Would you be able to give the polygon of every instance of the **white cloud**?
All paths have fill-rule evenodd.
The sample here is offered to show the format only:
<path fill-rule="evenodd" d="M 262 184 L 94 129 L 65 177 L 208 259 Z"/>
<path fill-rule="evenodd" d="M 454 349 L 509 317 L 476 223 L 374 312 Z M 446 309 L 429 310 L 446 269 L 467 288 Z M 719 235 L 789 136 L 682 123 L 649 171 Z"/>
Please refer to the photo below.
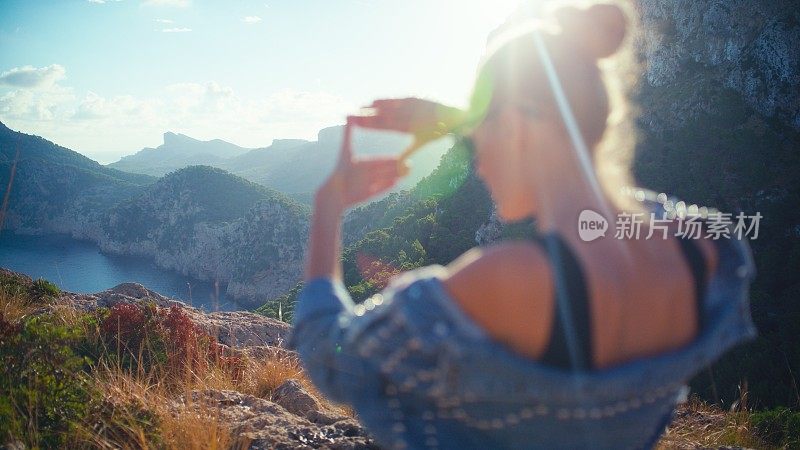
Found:
<path fill-rule="evenodd" d="M 91 91 L 90 90 L 78 106 L 71 118 L 77 120 L 87 120 L 110 119 L 122 123 L 122 120 L 133 118 L 139 120 L 152 118 L 151 109 L 154 105 L 153 101 L 144 101 L 138 100 L 129 95 L 120 95 L 107 99 Z"/>
<path fill-rule="evenodd" d="M 104 4 L 105 2 L 105 0 L 86 0 L 90 3 L 99 4 Z"/>
<path fill-rule="evenodd" d="M 21 120 L 40 121 L 48 121 L 66 118 L 69 114 L 70 103 L 74 101 L 75 97 L 71 88 L 56 86 L 47 90 L 19 89 L 5 93 L 0 99 L 0 115 L 4 119 L 8 117 Z"/>
<path fill-rule="evenodd" d="M 59 85 L 58 82 L 65 77 L 66 71 L 64 67 L 58 64 L 53 64 L 47 67 L 37 68 L 30 66 L 17 67 L 0 74 L 0 86 L 9 86 L 14 90 L 6 90 L 0 99 L 0 116 L 21 119 L 43 121 L 59 119 L 69 114 L 69 105 L 75 98 L 72 88 Z"/>
<path fill-rule="evenodd" d="M 243 18 L 242 19 L 243 22 L 249 24 L 255 24 L 262 21 L 261 17 L 255 16 L 247 16 Z"/>
<path fill-rule="evenodd" d="M 192 30 L 193 29 L 182 27 L 184 28 L 173 27 L 175 28 L 166 28 L 161 30 L 162 32 L 167 33 L 176 33 L 191 32 Z"/>
<path fill-rule="evenodd" d="M 205 84 L 191 83 L 180 83 L 167 86 L 166 90 L 174 108 L 173 114 L 203 116 L 209 114 L 217 114 L 229 112 L 236 112 L 241 110 L 241 101 L 236 97 L 232 88 L 226 86 L 222 86 L 215 82 L 210 82 Z"/>
<path fill-rule="evenodd" d="M 190 0 L 145 0 L 142 4 L 146 6 L 165 6 L 180 7 L 184 7 L 189 6 Z"/>
<path fill-rule="evenodd" d="M 156 18 L 158 19 L 154 19 L 154 21 L 159 23 L 170 24 L 174 23 L 173 20 L 169 19 L 164 19 Z"/>
<path fill-rule="evenodd" d="M 0 85 L 34 89 L 47 88 L 52 86 L 58 81 L 64 78 L 65 74 L 65 68 L 58 64 L 53 64 L 39 69 L 29 65 L 21 67 L 16 67 L 0 74 Z"/>

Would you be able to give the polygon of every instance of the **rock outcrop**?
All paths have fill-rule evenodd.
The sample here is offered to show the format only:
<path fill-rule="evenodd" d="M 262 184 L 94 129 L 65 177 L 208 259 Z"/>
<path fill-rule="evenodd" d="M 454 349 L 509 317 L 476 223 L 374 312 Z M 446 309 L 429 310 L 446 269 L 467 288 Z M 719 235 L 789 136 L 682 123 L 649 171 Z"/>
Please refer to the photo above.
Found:
<path fill-rule="evenodd" d="M 800 131 L 800 95 L 796 92 L 800 81 L 800 15 L 797 2 L 792 0 L 764 1 L 730 0 L 639 0 L 638 5 L 642 21 L 642 34 L 637 44 L 644 54 L 647 63 L 645 74 L 648 83 L 655 87 L 680 85 L 687 89 L 701 88 L 699 81 L 709 81 L 734 90 L 754 109 L 764 116 L 776 118 Z M 685 93 L 687 98 L 693 98 L 692 102 L 675 102 L 676 107 L 682 106 L 684 114 L 676 114 L 677 111 L 646 111 L 658 114 L 669 123 L 689 120 L 712 105 L 710 99 Z M 694 80 L 699 72 L 703 72 L 702 80 Z M 650 121 L 655 125 L 661 121 Z"/>
<path fill-rule="evenodd" d="M 219 342 L 231 348 L 247 349 L 248 353 L 263 355 L 273 355 L 288 352 L 283 346 L 285 338 L 290 328 L 286 323 L 247 311 L 205 313 L 182 302 L 162 295 L 149 289 L 138 283 L 123 283 L 113 288 L 93 294 L 81 294 L 65 292 L 57 299 L 56 304 L 68 305 L 83 310 L 91 310 L 101 307 L 111 307 L 119 303 L 128 303 L 151 302 L 160 307 L 178 306 L 185 309 L 194 322 L 210 335 L 216 337 Z"/>
<path fill-rule="evenodd" d="M 219 390 L 193 391 L 177 399 L 173 406 L 178 411 L 194 408 L 201 414 L 214 414 L 220 422 L 229 424 L 233 435 L 239 443 L 251 450 L 270 449 L 287 449 L 378 450 L 372 439 L 356 420 L 342 416 L 334 417 L 327 424 L 317 423 L 306 419 L 275 402 L 240 393 L 235 391 Z"/>
<path fill-rule="evenodd" d="M 504 226 L 503 222 L 501 221 L 497 212 L 496 206 L 494 206 L 490 215 L 486 222 L 480 226 L 476 232 L 475 241 L 479 246 L 483 246 L 490 245 L 500 239 Z"/>

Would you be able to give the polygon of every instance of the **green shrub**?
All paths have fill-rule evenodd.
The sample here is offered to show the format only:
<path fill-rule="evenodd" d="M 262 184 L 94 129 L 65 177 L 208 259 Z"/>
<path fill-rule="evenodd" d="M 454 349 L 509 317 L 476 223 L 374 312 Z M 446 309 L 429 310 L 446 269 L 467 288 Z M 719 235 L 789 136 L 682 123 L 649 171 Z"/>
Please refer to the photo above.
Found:
<path fill-rule="evenodd" d="M 52 298 L 57 297 L 60 293 L 60 289 L 54 284 L 42 278 L 38 278 L 33 284 L 32 290 L 34 295 L 38 298 Z"/>
<path fill-rule="evenodd" d="M 756 412 L 752 413 L 751 420 L 756 429 L 759 436 L 769 444 L 791 449 L 800 448 L 800 412 L 793 411 L 785 407 L 781 407 L 772 410 Z"/>
<path fill-rule="evenodd" d="M 38 304 L 47 303 L 60 294 L 59 288 L 52 283 L 46 280 L 41 278 L 34 281 L 27 276 L 8 271 L 4 269 L 0 269 L 0 291 L 2 291 L 7 295 L 16 297 L 25 302 Z"/>
<path fill-rule="evenodd" d="M 257 313 L 292 325 L 294 308 L 298 296 L 304 285 L 302 281 L 297 284 L 285 294 L 279 297 L 269 300 L 253 311 Z"/>
<path fill-rule="evenodd" d="M 36 304 L 44 304 L 48 303 L 58 296 L 62 292 L 56 285 L 42 278 L 35 281 L 24 275 L 18 274 L 4 269 L 0 269 L 0 291 L 4 294 L 10 297 L 15 297 L 23 303 Z"/>
<path fill-rule="evenodd" d="M 41 446 L 48 448 L 62 447 L 66 442 L 66 436 L 85 417 L 93 392 L 85 371 L 88 361 L 73 352 L 72 346 L 81 339 L 81 328 L 56 324 L 50 316 L 37 316 L 20 323 L 11 323 L 0 317 L 0 442 L 19 440 L 34 448 Z"/>

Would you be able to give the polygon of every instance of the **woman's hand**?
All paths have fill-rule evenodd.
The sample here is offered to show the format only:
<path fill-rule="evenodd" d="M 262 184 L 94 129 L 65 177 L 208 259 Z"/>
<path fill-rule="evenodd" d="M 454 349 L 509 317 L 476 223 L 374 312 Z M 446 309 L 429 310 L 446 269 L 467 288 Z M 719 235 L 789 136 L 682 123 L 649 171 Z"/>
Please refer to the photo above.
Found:
<path fill-rule="evenodd" d="M 345 127 L 342 147 L 336 166 L 330 176 L 317 191 L 316 200 L 328 206 L 332 206 L 343 210 L 355 204 L 362 202 L 391 187 L 403 176 L 408 175 L 409 169 L 397 156 L 387 156 L 353 159 L 351 147 L 351 138 L 353 117 L 348 117 L 348 123 Z"/>
<path fill-rule="evenodd" d="M 467 115 L 464 111 L 434 102 L 417 98 L 404 98 L 400 99 L 384 99 L 376 100 L 368 107 L 375 111 L 373 115 L 351 117 L 351 124 L 367 128 L 390 130 L 413 134 L 416 141 L 422 143 L 441 137 L 463 124 Z"/>

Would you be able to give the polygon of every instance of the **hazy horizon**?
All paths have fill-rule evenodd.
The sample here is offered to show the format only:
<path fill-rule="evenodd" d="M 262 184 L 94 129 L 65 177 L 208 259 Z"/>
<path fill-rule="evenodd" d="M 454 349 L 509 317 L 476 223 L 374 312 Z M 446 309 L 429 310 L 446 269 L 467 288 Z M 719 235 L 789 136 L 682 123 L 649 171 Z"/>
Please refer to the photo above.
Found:
<path fill-rule="evenodd" d="M 275 139 L 315 139 L 319 129 L 344 123 L 344 116 L 377 98 L 420 96 L 459 106 L 465 104 L 487 36 L 514 8 L 518 0 L 495 1 L 415 0 L 398 5 L 387 0 L 307 0 L 288 2 L 245 0 L 219 3 L 195 0 L 87 0 L 71 2 L 6 1 L 0 24 L 0 120 L 14 130 L 41 136 L 107 165 L 146 147 L 159 147 L 167 130 L 202 140 L 221 139 L 245 148 L 266 147 Z"/>

